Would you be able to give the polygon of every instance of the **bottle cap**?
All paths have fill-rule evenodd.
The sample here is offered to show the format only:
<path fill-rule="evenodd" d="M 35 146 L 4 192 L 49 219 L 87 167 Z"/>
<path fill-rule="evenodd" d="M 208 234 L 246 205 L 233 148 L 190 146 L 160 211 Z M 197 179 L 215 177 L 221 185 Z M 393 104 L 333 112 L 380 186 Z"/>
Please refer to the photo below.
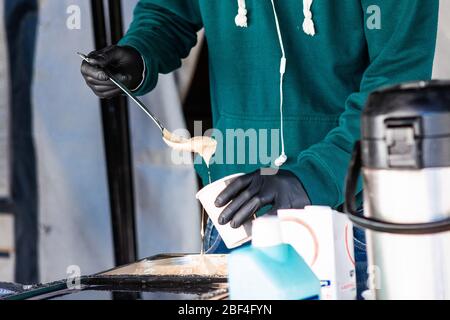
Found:
<path fill-rule="evenodd" d="M 270 247 L 279 245 L 283 243 L 281 231 L 281 226 L 279 218 L 275 216 L 269 217 L 264 217 L 256 219 L 253 223 L 252 236 L 252 244 L 254 247 L 261 248 Z"/>

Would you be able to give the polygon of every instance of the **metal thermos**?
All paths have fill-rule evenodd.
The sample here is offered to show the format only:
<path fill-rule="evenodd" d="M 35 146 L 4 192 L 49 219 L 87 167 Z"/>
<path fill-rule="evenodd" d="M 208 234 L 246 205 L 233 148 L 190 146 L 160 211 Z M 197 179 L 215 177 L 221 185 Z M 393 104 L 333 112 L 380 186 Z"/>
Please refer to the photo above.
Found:
<path fill-rule="evenodd" d="M 363 115 L 362 124 L 362 141 L 357 143 L 347 179 L 346 194 L 346 210 L 353 223 L 366 230 L 368 258 L 369 287 L 375 299 L 381 300 L 404 299 L 450 299 L 450 86 L 450 82 L 432 81 L 406 84 L 377 91 L 370 96 Z M 362 176 L 364 200 L 364 215 L 358 214 L 358 205 L 355 196 L 359 189 L 359 176 Z"/>

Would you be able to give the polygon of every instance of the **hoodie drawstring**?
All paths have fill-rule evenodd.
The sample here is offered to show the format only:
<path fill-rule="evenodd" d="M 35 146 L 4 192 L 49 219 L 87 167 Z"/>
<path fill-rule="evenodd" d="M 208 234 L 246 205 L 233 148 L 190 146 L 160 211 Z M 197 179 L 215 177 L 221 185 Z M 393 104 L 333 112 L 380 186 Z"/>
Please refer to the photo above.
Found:
<path fill-rule="evenodd" d="M 287 66 L 287 60 L 280 26 L 275 4 L 275 0 L 271 0 L 272 7 L 276 26 L 277 34 L 281 51 L 280 70 L 280 119 L 281 141 L 281 155 L 274 161 L 274 165 L 279 168 L 283 166 L 287 161 L 288 159 L 285 148 L 284 123 L 284 78 Z M 304 15 L 303 30 L 307 35 L 314 36 L 315 34 L 315 27 L 311 10 L 313 0 L 303 0 L 303 11 Z M 238 14 L 235 19 L 236 26 L 244 28 L 248 26 L 247 12 L 245 0 L 238 0 Z"/>
<path fill-rule="evenodd" d="M 271 0 L 276 27 L 278 38 L 281 51 L 280 70 L 280 106 L 279 104 L 280 112 L 280 120 L 281 142 L 282 152 L 280 156 L 276 159 L 274 163 L 277 168 L 281 167 L 287 162 L 288 158 L 286 154 L 285 148 L 284 123 L 284 77 L 286 72 L 287 62 L 285 50 L 281 30 L 277 13 L 274 2 L 274 0 Z"/>
<path fill-rule="evenodd" d="M 311 9 L 313 1 L 314 0 L 303 0 L 303 9 L 304 17 L 303 28 L 304 32 L 308 35 L 313 36 L 315 35 L 315 27 L 313 19 L 313 17 Z"/>
<path fill-rule="evenodd" d="M 238 13 L 235 19 L 235 22 L 236 26 L 240 27 L 245 28 L 248 26 L 248 20 L 247 15 L 246 4 L 245 0 L 238 0 Z"/>
<path fill-rule="evenodd" d="M 303 26 L 303 30 L 306 34 L 311 36 L 315 36 L 316 32 L 315 31 L 315 27 L 313 19 L 313 16 L 311 8 L 314 0 L 303 0 L 303 11 L 304 17 Z M 238 13 L 235 19 L 236 26 L 244 28 L 248 27 L 248 21 L 247 14 L 248 12 L 246 6 L 246 0 L 237 0 L 238 4 Z"/>

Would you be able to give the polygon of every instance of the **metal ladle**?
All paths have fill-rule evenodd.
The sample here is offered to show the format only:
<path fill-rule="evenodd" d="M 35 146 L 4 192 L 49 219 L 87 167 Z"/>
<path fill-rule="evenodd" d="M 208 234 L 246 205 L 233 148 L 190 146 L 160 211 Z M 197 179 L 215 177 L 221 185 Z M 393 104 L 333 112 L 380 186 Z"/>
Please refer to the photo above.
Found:
<path fill-rule="evenodd" d="M 131 99 L 149 116 L 158 127 L 162 133 L 164 142 L 170 147 L 179 151 L 187 151 L 199 154 L 206 161 L 208 166 L 212 156 L 216 152 L 217 142 L 209 137 L 195 137 L 190 140 L 172 133 L 164 127 L 160 120 L 153 115 L 145 104 L 141 101 L 122 83 L 106 69 L 96 66 L 99 68 L 108 76 L 111 81 Z M 77 53 L 82 59 L 91 65 L 95 65 L 89 57 L 81 53 Z"/>
<path fill-rule="evenodd" d="M 98 66 L 97 67 L 103 71 L 116 86 L 120 89 L 134 102 L 145 112 L 147 116 L 151 118 L 153 122 L 157 125 L 161 132 L 164 138 L 168 137 L 173 136 L 163 125 L 159 119 L 155 116 L 152 113 L 146 105 L 138 98 L 120 81 L 107 70 Z M 77 54 L 85 61 L 91 65 L 94 65 L 91 59 L 86 55 L 78 52 Z M 184 139 L 180 137 L 179 140 L 181 141 Z"/>

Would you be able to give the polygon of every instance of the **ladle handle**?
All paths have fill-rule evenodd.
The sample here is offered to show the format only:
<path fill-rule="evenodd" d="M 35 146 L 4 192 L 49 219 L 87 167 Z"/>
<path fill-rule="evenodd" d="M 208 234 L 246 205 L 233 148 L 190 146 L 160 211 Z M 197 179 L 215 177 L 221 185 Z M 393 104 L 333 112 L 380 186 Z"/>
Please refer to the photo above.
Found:
<path fill-rule="evenodd" d="M 111 81 L 112 82 L 120 89 L 148 115 L 158 127 L 164 136 L 164 132 L 165 128 L 162 124 L 160 120 L 155 116 L 152 113 L 146 105 L 138 98 L 121 82 L 113 75 L 107 70 L 103 68 L 96 66 L 99 68 L 103 71 L 104 71 Z M 86 55 L 79 53 L 77 54 L 85 61 L 90 64 L 92 64 L 90 60 Z"/>

